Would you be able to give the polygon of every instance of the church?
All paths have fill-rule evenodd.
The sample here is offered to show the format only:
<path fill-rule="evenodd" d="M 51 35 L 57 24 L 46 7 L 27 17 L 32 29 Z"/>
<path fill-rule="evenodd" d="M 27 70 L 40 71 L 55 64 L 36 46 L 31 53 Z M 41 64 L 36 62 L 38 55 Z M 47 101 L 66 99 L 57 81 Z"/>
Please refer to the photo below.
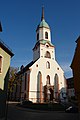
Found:
<path fill-rule="evenodd" d="M 19 90 L 17 90 L 18 93 L 16 93 L 18 98 L 20 95 L 21 99 L 29 100 L 35 103 L 41 103 L 53 101 L 53 100 L 58 101 L 64 101 L 66 98 L 66 80 L 64 74 L 64 72 L 60 66 L 57 62 L 55 56 L 55 46 L 52 44 L 51 39 L 51 32 L 50 27 L 46 21 L 45 22 L 44 13 L 44 8 L 42 8 L 42 12 L 41 21 L 39 25 L 37 26 L 36 33 L 36 42 L 34 47 L 33 48 L 33 59 L 29 64 L 24 67 L 25 66 L 21 66 L 21 68 L 19 72 L 18 71 L 16 78 L 18 79 L 16 80 L 21 80 L 21 95 L 20 93 L 19 95 Z"/>

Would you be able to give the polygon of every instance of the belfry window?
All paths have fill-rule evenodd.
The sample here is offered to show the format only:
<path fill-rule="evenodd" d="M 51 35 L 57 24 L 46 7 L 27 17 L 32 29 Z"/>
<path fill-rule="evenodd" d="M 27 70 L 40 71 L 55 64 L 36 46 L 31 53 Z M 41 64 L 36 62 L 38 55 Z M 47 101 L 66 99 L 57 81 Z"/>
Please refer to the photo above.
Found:
<path fill-rule="evenodd" d="M 2 71 L 2 56 L 0 56 L 0 74 Z"/>
<path fill-rule="evenodd" d="M 46 51 L 45 57 L 47 58 L 51 58 L 50 52 Z"/>
<path fill-rule="evenodd" d="M 48 32 L 45 32 L 45 39 L 48 39 Z"/>

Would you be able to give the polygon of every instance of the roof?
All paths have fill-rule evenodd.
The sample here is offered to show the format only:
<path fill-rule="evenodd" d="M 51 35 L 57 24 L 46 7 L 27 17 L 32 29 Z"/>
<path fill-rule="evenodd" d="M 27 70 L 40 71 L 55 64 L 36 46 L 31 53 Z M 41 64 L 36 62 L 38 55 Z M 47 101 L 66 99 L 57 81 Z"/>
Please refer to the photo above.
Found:
<path fill-rule="evenodd" d="M 37 45 L 38 46 L 40 44 L 46 45 L 44 44 L 48 43 L 51 47 L 55 47 L 54 46 L 50 41 L 46 40 L 42 39 L 44 40 L 40 40 L 36 43 L 34 49 L 33 47 L 33 51 Z"/>
<path fill-rule="evenodd" d="M 66 79 L 68 81 L 72 80 L 71 81 L 74 79 L 72 78 L 74 77 L 71 77 Z"/>
<path fill-rule="evenodd" d="M 44 27 L 50 29 L 50 28 L 46 21 L 45 20 L 44 18 L 37 27 L 37 30 L 40 28 Z"/>
<path fill-rule="evenodd" d="M 36 62 L 34 61 L 35 62 L 31 61 L 30 63 L 26 65 L 24 69 L 29 69 L 29 67 L 30 67 Z"/>
<path fill-rule="evenodd" d="M 43 27 L 50 28 L 46 21 L 44 19 L 40 22 L 39 27 Z"/>
<path fill-rule="evenodd" d="M 67 80 L 67 88 L 69 89 L 74 88 L 74 81 L 73 77 L 69 78 Z"/>
<path fill-rule="evenodd" d="M 0 46 L 3 50 L 4 48 L 4 52 L 5 50 L 11 57 L 15 55 L 13 54 L 11 49 L 0 39 Z"/>
<path fill-rule="evenodd" d="M 78 43 L 78 40 L 80 43 L 80 35 L 75 42 Z"/>
<path fill-rule="evenodd" d="M 32 61 L 24 67 L 23 68 L 23 69 L 18 72 L 17 75 L 20 74 L 24 73 L 25 71 L 29 70 L 29 66 L 30 67 L 36 62 L 34 61 L 35 62 Z"/>
<path fill-rule="evenodd" d="M 45 20 L 44 15 L 44 7 L 42 7 L 42 12 L 41 21 L 39 25 L 37 26 L 37 30 L 40 28 L 44 27 L 50 29 L 49 25 L 48 24 Z"/>
<path fill-rule="evenodd" d="M 40 40 L 40 43 L 45 45 L 47 43 L 52 46 L 54 46 L 50 41 L 46 40 Z"/>

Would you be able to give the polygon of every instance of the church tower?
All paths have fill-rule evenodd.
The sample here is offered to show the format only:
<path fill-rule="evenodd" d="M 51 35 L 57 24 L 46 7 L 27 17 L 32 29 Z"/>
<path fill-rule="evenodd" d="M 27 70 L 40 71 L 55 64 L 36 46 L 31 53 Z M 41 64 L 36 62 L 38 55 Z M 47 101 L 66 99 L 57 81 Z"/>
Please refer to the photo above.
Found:
<path fill-rule="evenodd" d="M 20 76 L 24 76 L 20 79 L 23 79 L 22 86 L 22 92 L 21 94 L 22 98 L 32 101 L 36 103 L 36 102 L 41 103 L 51 101 L 53 101 L 53 99 L 58 100 L 58 99 L 63 100 L 64 100 L 64 95 L 66 94 L 64 72 L 60 66 L 55 59 L 55 48 L 53 44 L 51 42 L 51 31 L 50 27 L 46 21 L 45 22 L 44 12 L 44 8 L 42 8 L 42 13 L 41 20 L 38 26 L 37 25 L 36 34 L 36 42 L 33 49 L 33 60 L 20 71 L 18 75 Z"/>
<path fill-rule="evenodd" d="M 42 12 L 41 21 L 39 25 L 37 26 L 36 33 L 36 43 L 33 49 L 33 61 L 35 61 L 40 58 L 47 57 L 53 59 L 55 59 L 55 48 L 53 44 L 51 42 L 51 33 L 50 28 L 46 21 L 45 22 L 44 13 L 44 7 L 42 7 Z"/>

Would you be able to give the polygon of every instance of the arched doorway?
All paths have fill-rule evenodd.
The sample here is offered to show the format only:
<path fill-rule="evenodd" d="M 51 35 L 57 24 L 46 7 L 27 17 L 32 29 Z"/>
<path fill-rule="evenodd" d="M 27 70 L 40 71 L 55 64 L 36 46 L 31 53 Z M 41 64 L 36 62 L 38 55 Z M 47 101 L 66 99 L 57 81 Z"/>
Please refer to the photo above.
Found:
<path fill-rule="evenodd" d="M 44 102 L 48 102 L 53 101 L 53 85 L 52 87 L 50 81 L 50 77 L 51 76 L 47 75 L 46 80 L 46 85 L 44 87 Z"/>
<path fill-rule="evenodd" d="M 47 75 L 47 79 L 46 84 L 49 85 L 50 85 L 50 77 L 51 76 Z"/>
<path fill-rule="evenodd" d="M 50 86 L 50 90 L 49 88 L 50 92 L 50 101 L 53 101 L 53 86 Z"/>

